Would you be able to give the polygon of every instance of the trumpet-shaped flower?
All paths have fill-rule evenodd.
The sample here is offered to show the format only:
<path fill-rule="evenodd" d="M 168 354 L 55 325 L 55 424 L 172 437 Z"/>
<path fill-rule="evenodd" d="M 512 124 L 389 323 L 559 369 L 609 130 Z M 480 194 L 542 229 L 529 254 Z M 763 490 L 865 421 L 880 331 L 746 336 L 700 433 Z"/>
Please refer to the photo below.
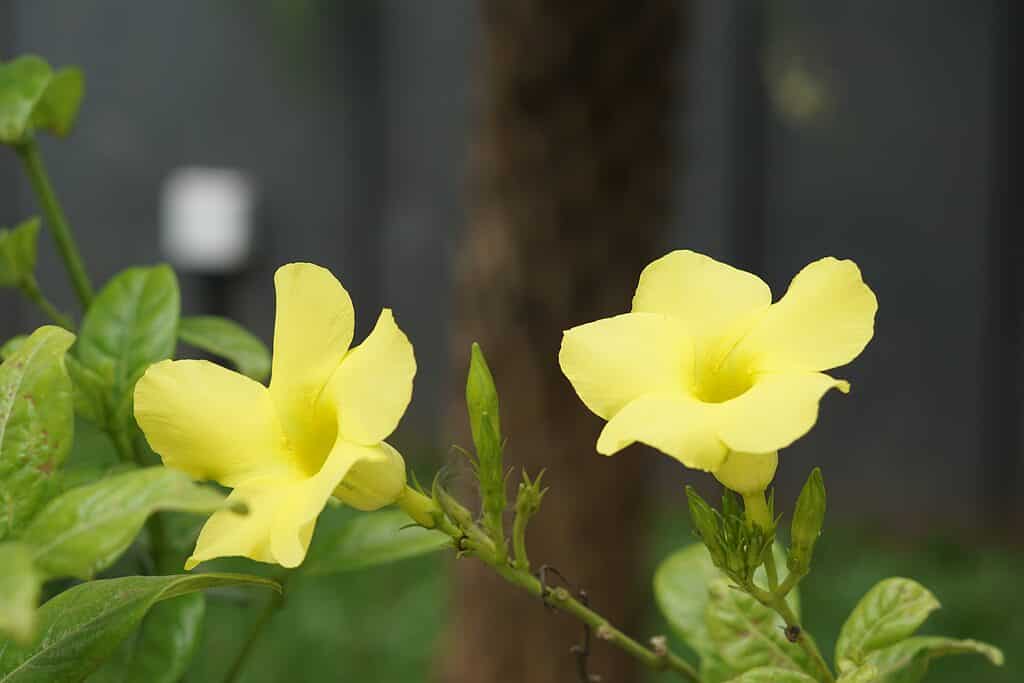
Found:
<path fill-rule="evenodd" d="M 416 367 L 412 346 L 396 324 L 390 310 L 385 309 L 364 343 L 350 350 L 354 328 L 354 310 L 348 294 L 332 273 L 316 265 L 299 263 L 282 266 L 275 275 L 277 305 L 271 382 L 268 387 L 208 361 L 163 361 L 150 367 L 135 388 L 134 413 L 151 446 L 168 467 L 180 469 L 197 479 L 211 479 L 233 489 L 227 500 L 244 503 L 246 515 L 227 509 L 214 513 L 205 525 L 185 569 L 217 556 L 242 556 L 295 568 L 305 557 L 318 516 L 332 495 L 356 509 L 373 510 L 395 502 L 405 487 L 404 459 L 384 439 L 394 431 L 410 400 Z"/>
<path fill-rule="evenodd" d="M 872 337 L 877 301 L 854 262 L 825 258 L 808 265 L 794 277 L 786 294 L 773 304 L 769 287 L 758 277 L 690 251 L 675 251 L 649 264 L 641 274 L 631 312 L 575 327 L 565 332 L 559 357 L 561 368 L 586 406 L 607 421 L 597 443 L 597 451 L 608 456 L 638 441 L 674 457 L 688 467 L 711 472 L 726 486 L 745 495 L 763 491 L 774 476 L 778 451 L 808 432 L 817 420 L 819 399 L 830 389 L 849 390 L 849 384 L 822 372 L 848 363 L 860 353 Z"/>

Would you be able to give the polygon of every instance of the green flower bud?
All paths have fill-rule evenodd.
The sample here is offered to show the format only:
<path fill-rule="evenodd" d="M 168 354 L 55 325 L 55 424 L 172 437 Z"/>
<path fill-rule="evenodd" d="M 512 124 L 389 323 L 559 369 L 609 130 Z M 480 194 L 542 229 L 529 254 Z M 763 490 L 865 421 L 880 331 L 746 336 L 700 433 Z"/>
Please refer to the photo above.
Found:
<path fill-rule="evenodd" d="M 789 571 L 800 574 L 806 574 L 809 570 L 815 544 L 822 530 L 826 504 L 826 494 L 820 469 L 815 467 L 808 478 L 798 498 L 793 516 L 791 531 L 791 544 L 788 560 Z"/>
<path fill-rule="evenodd" d="M 396 502 L 403 493 L 406 486 L 406 468 L 402 456 L 386 442 L 380 442 L 381 457 L 377 458 L 360 460 L 353 465 L 334 492 L 334 496 L 352 508 L 364 511 L 374 511 Z"/>
<path fill-rule="evenodd" d="M 718 515 L 692 487 L 686 486 L 686 492 L 692 522 L 696 531 L 708 549 L 715 564 L 723 568 L 726 564 L 726 553 L 721 541 Z"/>

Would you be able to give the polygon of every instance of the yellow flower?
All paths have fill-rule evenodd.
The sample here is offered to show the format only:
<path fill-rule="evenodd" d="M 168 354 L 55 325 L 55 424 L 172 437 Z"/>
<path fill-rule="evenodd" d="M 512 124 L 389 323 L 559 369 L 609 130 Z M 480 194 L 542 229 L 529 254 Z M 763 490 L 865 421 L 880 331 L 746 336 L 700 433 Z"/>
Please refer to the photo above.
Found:
<path fill-rule="evenodd" d="M 674 457 L 688 467 L 712 472 L 726 486 L 744 495 L 762 492 L 774 476 L 778 452 L 809 431 L 817 419 L 819 399 L 832 387 L 848 393 L 849 384 L 821 372 L 848 363 L 860 353 L 872 337 L 877 301 L 854 262 L 827 258 L 811 263 L 795 276 L 785 296 L 773 304 L 769 287 L 758 277 L 690 251 L 675 251 L 651 263 L 641 275 L 631 312 L 566 330 L 559 355 L 561 368 L 588 409 L 608 421 L 597 442 L 597 451 L 608 456 L 638 441 Z"/>
<path fill-rule="evenodd" d="M 395 429 L 410 400 L 416 366 L 412 347 L 386 308 L 364 343 L 350 350 L 354 327 L 354 311 L 348 293 L 329 271 L 315 265 L 299 263 L 282 266 L 275 275 L 277 301 L 272 376 L 269 387 L 205 360 L 164 361 L 151 366 L 135 388 L 134 413 L 151 446 L 168 467 L 180 469 L 197 479 L 211 479 L 233 489 L 228 501 L 243 501 L 249 512 L 244 516 L 228 510 L 216 512 L 205 525 L 185 569 L 212 558 L 237 555 L 290 567 L 299 566 L 305 557 L 317 518 L 332 495 L 358 510 L 373 510 L 395 502 L 405 487 L 405 465 L 400 453 L 383 441 Z"/>

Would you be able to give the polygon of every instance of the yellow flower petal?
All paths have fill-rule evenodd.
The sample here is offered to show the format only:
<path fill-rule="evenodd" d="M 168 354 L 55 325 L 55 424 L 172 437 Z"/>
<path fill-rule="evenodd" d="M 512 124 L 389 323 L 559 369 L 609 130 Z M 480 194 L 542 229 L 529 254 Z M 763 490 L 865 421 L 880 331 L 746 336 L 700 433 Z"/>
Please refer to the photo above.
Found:
<path fill-rule="evenodd" d="M 134 394 L 134 414 L 150 445 L 167 466 L 184 471 L 195 479 L 213 479 L 227 486 L 235 486 L 255 477 L 295 471 L 298 467 L 285 447 L 285 439 L 266 388 L 253 380 L 207 361 L 184 360 L 160 362 L 151 366 L 137 383 Z"/>
<path fill-rule="evenodd" d="M 786 447 L 808 432 L 817 420 L 819 400 L 828 390 L 836 388 L 845 393 L 849 391 L 849 383 L 821 373 L 779 373 L 758 376 L 753 386 L 741 396 L 719 405 L 721 409 L 717 435 L 733 450 L 750 453 L 767 453 Z"/>
<path fill-rule="evenodd" d="M 357 461 L 375 454 L 372 450 L 339 440 L 318 473 L 310 477 L 266 477 L 249 481 L 236 488 L 228 497 L 229 502 L 245 504 L 248 513 L 244 515 L 225 509 L 213 514 L 201 531 L 196 547 L 184 568 L 189 569 L 206 560 L 228 556 L 241 556 L 290 568 L 301 564 L 308 550 L 317 518 L 334 490 Z"/>
<path fill-rule="evenodd" d="M 411 399 L 416 364 L 412 345 L 396 324 L 390 309 L 385 309 L 381 314 L 375 327 L 366 340 L 346 356 L 331 378 L 318 403 L 317 411 L 322 414 L 332 416 L 337 420 L 338 430 L 345 439 L 365 445 L 375 445 L 394 431 Z"/>
<path fill-rule="evenodd" d="M 406 482 L 406 470 L 403 458 L 394 448 L 384 441 L 372 447 L 352 446 L 365 449 L 365 455 L 357 461 L 334 492 L 334 496 L 350 507 L 364 511 L 374 511 L 393 503 L 404 493 Z"/>
<path fill-rule="evenodd" d="M 749 356 L 755 369 L 767 372 L 794 370 L 821 371 L 844 365 L 854 359 L 864 348 L 873 335 L 877 301 L 875 295 L 865 283 L 856 264 L 848 260 L 841 261 L 830 257 L 809 264 L 795 276 L 785 296 L 778 302 L 773 304 L 737 347 L 736 354 Z"/>
<path fill-rule="evenodd" d="M 771 304 L 771 293 L 768 285 L 755 275 L 735 268 L 704 255 L 687 250 L 672 252 L 648 265 L 642 272 L 633 301 L 633 311 L 659 313 L 673 316 L 682 321 L 686 330 L 696 338 L 700 352 L 736 327 L 736 322 Z"/>
<path fill-rule="evenodd" d="M 323 451 L 325 445 L 319 442 L 320 426 L 311 424 L 317 398 L 347 352 L 352 340 L 354 327 L 354 311 L 349 295 L 336 278 L 326 269 L 307 263 L 292 263 L 279 268 L 275 275 L 275 283 L 277 302 L 270 393 L 287 436 L 296 447 L 305 452 Z"/>
<path fill-rule="evenodd" d="M 773 479 L 778 465 L 778 455 L 777 451 L 756 454 L 730 451 L 725 460 L 713 473 L 717 480 L 731 490 L 741 494 L 754 494 L 764 491 Z"/>
<path fill-rule="evenodd" d="M 600 320 L 567 330 L 564 334 L 559 355 L 560 367 L 586 406 L 597 415 L 608 420 L 630 402 L 645 394 L 663 391 L 683 391 L 691 381 L 693 361 L 691 341 L 678 321 L 668 316 L 652 313 L 630 313 Z"/>
<path fill-rule="evenodd" d="M 715 429 L 717 406 L 701 403 L 681 393 L 647 394 L 631 402 L 609 421 L 599 437 L 597 449 L 600 454 L 610 455 L 636 442 L 644 443 L 674 457 L 688 467 L 708 471 L 718 468 L 727 453 L 727 447 L 718 439 Z"/>

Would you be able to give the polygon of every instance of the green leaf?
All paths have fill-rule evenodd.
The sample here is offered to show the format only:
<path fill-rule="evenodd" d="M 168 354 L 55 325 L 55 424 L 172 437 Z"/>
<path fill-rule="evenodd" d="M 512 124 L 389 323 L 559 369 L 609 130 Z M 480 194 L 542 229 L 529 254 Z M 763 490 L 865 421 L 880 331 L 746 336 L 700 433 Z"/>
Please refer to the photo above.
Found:
<path fill-rule="evenodd" d="M 715 647 L 708 634 L 705 615 L 709 599 L 709 589 L 712 582 L 722 579 L 724 575 L 715 567 L 708 551 L 703 543 L 695 543 L 675 552 L 663 561 L 656 570 L 653 582 L 655 598 L 660 610 L 675 633 L 702 658 L 714 657 Z M 786 598 L 795 613 L 799 614 L 799 591 L 793 590 Z M 785 555 L 777 544 L 774 549 L 777 565 L 785 566 Z M 765 580 L 764 571 L 762 567 L 755 575 L 756 580 L 764 586 Z"/>
<path fill-rule="evenodd" d="M 923 679 L 932 660 L 944 656 L 966 654 L 978 654 L 988 659 L 993 665 L 1002 666 L 1004 662 L 1003 653 L 997 648 L 988 644 L 972 640 L 960 640 L 935 636 L 920 636 L 908 638 L 886 648 L 872 652 L 867 658 L 867 663 L 877 668 L 879 683 L 917 683 Z"/>
<path fill-rule="evenodd" d="M 54 72 L 42 96 L 38 101 L 31 117 L 32 124 L 37 128 L 44 129 L 55 135 L 63 137 L 69 133 L 76 119 L 84 92 L 84 77 L 81 69 L 74 67 L 65 67 Z"/>
<path fill-rule="evenodd" d="M 193 316 L 181 318 L 178 333 L 181 341 L 224 358 L 236 366 L 239 372 L 264 383 L 269 378 L 271 367 L 271 353 L 261 340 L 234 321 L 216 316 Z"/>
<path fill-rule="evenodd" d="M 9 144 L 16 144 L 23 141 L 29 130 L 33 111 L 44 94 L 52 76 L 51 68 L 45 61 L 36 56 L 26 55 L 14 59 L 8 62 L 0 64 L 0 143 Z"/>
<path fill-rule="evenodd" d="M 730 679 L 729 683 L 815 683 L 815 678 L 801 672 L 775 667 L 760 667 L 748 671 L 735 678 Z"/>
<path fill-rule="evenodd" d="M 175 348 L 180 311 L 180 298 L 176 276 L 170 266 L 130 268 L 116 275 L 99 293 L 83 319 L 78 341 L 73 352 L 77 361 L 89 374 L 73 370 L 75 375 L 89 378 L 85 385 L 99 382 L 102 388 L 98 393 L 106 403 L 105 415 L 109 428 L 118 429 L 131 423 L 131 398 L 136 382 L 151 364 L 171 357 Z M 91 398 L 97 387 L 85 386 L 84 391 Z"/>
<path fill-rule="evenodd" d="M 660 610 L 675 633 L 702 658 L 714 649 L 707 631 L 704 616 L 708 601 L 710 583 L 723 576 L 713 563 L 706 547 L 701 543 L 695 543 L 675 552 L 662 562 L 656 570 L 653 581 L 655 598 Z"/>
<path fill-rule="evenodd" d="M 705 614 L 708 636 L 720 659 L 737 674 L 760 667 L 773 667 L 802 672 L 808 671 L 807 655 L 799 646 L 788 641 L 784 634 L 785 623 L 776 613 L 739 589 L 734 588 L 728 579 L 722 578 L 713 581 L 710 586 L 710 595 Z"/>
<path fill-rule="evenodd" d="M 89 485 L 73 489 L 56 498 L 40 512 L 24 532 L 23 539 L 33 546 L 36 565 L 45 575 L 52 578 L 69 576 L 86 579 L 113 563 L 131 543 L 149 516 L 157 511 L 170 510 L 204 513 L 216 511 L 224 506 L 224 497 L 213 489 L 195 484 L 185 473 L 161 467 L 152 467 L 118 474 Z"/>
<path fill-rule="evenodd" d="M 911 636 L 924 621 L 940 604 L 933 594 L 913 580 L 902 578 L 889 578 L 878 583 L 861 599 L 842 626 L 836 646 L 836 661 L 842 667 L 845 660 L 861 665 L 868 654 Z"/>
<path fill-rule="evenodd" d="M 836 683 L 877 683 L 879 674 L 875 666 L 868 664 L 863 665 L 843 672 Z"/>
<path fill-rule="evenodd" d="M 32 218 L 11 229 L 0 228 L 0 286 L 9 287 L 15 287 L 19 285 L 28 277 L 33 276 L 36 264 L 38 235 L 40 227 L 39 218 Z"/>
<path fill-rule="evenodd" d="M 73 438 L 73 414 L 70 382 L 63 363 L 64 354 L 74 340 L 74 335 L 60 327 L 46 326 L 35 331 L 0 368 L 0 541 L 21 530 L 43 505 L 60 491 L 59 478 L 54 476 L 70 449 Z"/>
<path fill-rule="evenodd" d="M 7 340 L 0 348 L 0 362 L 8 360 L 17 350 L 28 337 L 28 335 L 17 335 Z"/>
<path fill-rule="evenodd" d="M 127 577 L 82 583 L 60 594 L 42 606 L 38 612 L 41 637 L 38 642 L 29 647 L 20 647 L 9 641 L 0 641 L 0 683 L 76 683 L 83 680 L 100 666 L 138 625 L 149 610 L 159 602 L 209 588 L 244 584 L 259 585 L 280 589 L 273 581 L 253 576 L 230 574 L 194 574 L 170 576 Z"/>
<path fill-rule="evenodd" d="M 304 573 L 319 575 L 363 569 L 431 553 L 451 546 L 451 540 L 446 534 L 410 524 L 409 516 L 399 510 L 386 510 L 360 515 L 338 528 L 332 535 L 318 538 L 303 568 Z"/>
<path fill-rule="evenodd" d="M 33 563 L 31 549 L 25 545 L 17 542 L 0 542 L 0 612 L 0 636 L 9 635 L 20 643 L 28 643 L 35 633 L 36 619 L 36 612 L 42 580 L 36 571 Z"/>
<path fill-rule="evenodd" d="M 142 680 L 148 683 L 177 683 L 185 674 L 196 648 L 205 614 L 206 603 L 204 594 L 196 592 L 155 605 L 146 616 L 134 636 L 125 639 L 121 646 L 102 667 L 88 678 L 88 683 L 134 683 Z"/>

